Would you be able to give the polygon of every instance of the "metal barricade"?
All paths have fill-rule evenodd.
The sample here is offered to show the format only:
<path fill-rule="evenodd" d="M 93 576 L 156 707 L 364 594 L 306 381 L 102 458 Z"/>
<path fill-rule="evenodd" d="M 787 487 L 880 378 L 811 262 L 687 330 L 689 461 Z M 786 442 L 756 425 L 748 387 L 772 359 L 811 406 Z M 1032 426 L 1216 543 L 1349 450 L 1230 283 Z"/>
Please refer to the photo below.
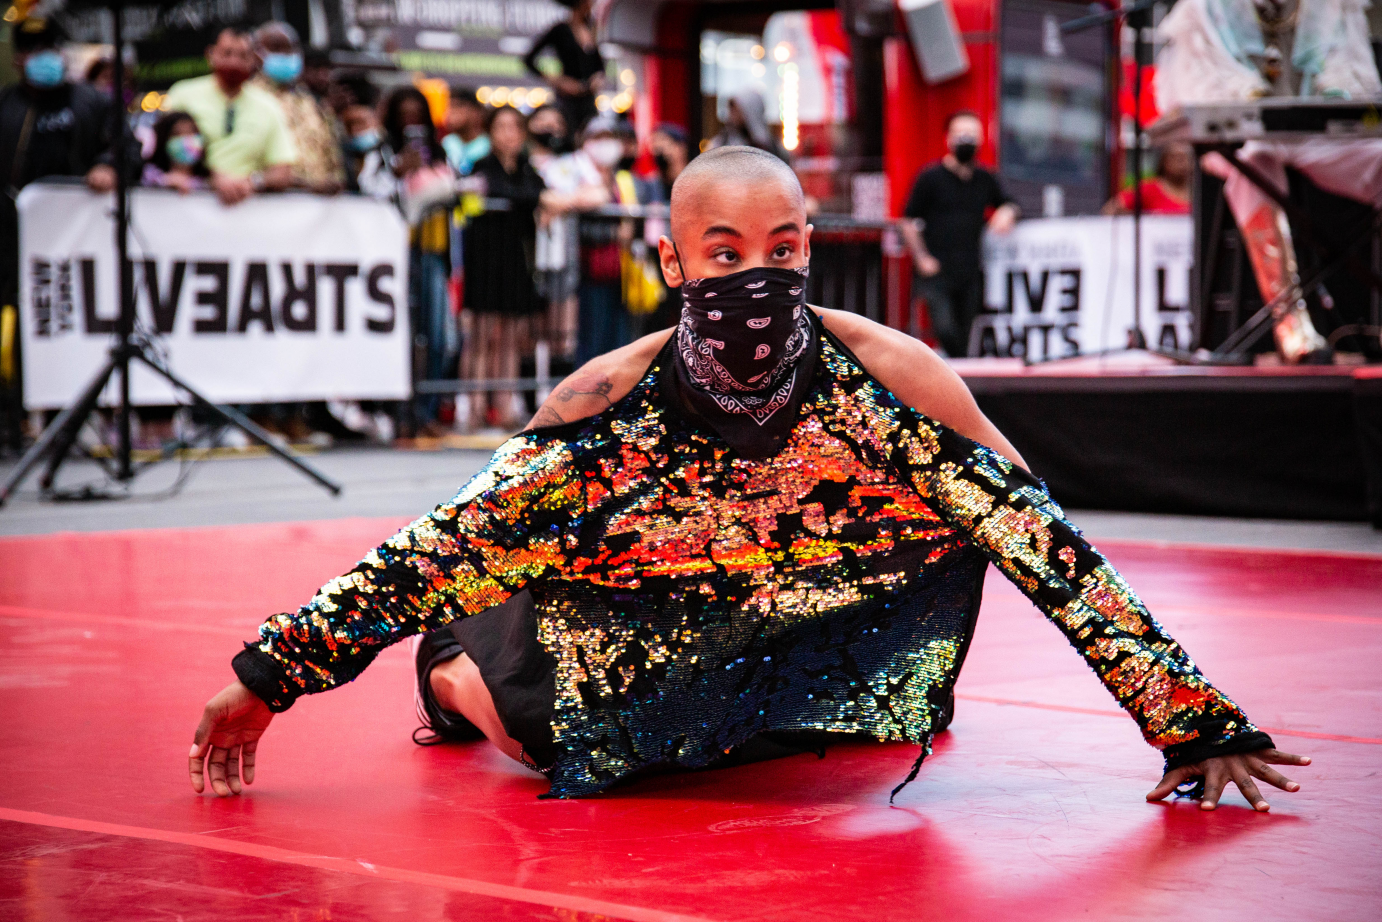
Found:
<path fill-rule="evenodd" d="M 809 219 L 814 228 L 811 239 L 811 273 L 806 292 L 809 304 L 860 314 L 881 323 L 900 327 L 910 295 L 902 281 L 910 281 L 910 273 L 898 270 L 906 260 L 891 254 L 900 248 L 890 236 L 897 234 L 891 222 L 859 221 L 846 215 L 816 214 Z M 455 395 L 494 391 L 549 392 L 563 376 L 540 367 L 534 376 L 499 379 L 444 379 L 416 380 L 415 391 L 420 395 Z M 634 221 L 633 236 L 641 240 L 647 219 L 669 220 L 669 208 L 664 204 L 632 206 L 610 205 L 580 213 L 582 242 L 614 240 L 614 228 L 623 221 Z M 675 307 L 631 319 L 629 341 L 675 322 Z M 482 199 L 485 210 L 509 209 L 511 203 L 498 199 Z"/>

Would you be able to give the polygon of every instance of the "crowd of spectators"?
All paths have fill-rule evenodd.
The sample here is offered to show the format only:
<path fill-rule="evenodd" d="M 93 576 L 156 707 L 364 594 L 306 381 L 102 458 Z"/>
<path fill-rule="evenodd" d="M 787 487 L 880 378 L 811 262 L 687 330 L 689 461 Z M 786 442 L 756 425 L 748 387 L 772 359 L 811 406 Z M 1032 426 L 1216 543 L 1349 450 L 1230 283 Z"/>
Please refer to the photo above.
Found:
<path fill-rule="evenodd" d="M 534 45 L 556 51 L 564 73 L 550 78 L 556 101 L 526 114 L 515 108 L 483 106 L 472 88 L 453 86 L 444 112 L 402 76 L 335 69 L 324 52 L 305 49 L 292 26 L 272 21 L 252 31 L 225 28 L 206 52 L 209 74 L 173 83 L 155 115 L 132 113 L 131 180 L 146 186 L 215 194 L 228 208 L 262 193 L 358 194 L 393 203 L 410 227 L 409 311 L 414 337 L 415 379 L 552 377 L 669 319 L 655 269 L 655 238 L 666 229 L 660 220 L 581 219 L 601 206 L 664 203 L 689 154 L 683 129 L 662 125 L 648 140 L 650 175 L 633 175 L 638 145 L 628 120 L 597 114 L 593 99 L 604 73 L 586 1 Z M 98 58 L 78 82 L 71 81 L 55 24 L 32 18 L 15 26 L 15 59 L 22 81 L 0 94 L 0 165 L 17 189 L 38 178 L 81 175 L 96 192 L 115 186 L 111 61 Z M 460 395 L 419 397 L 411 406 L 300 405 L 253 408 L 257 421 L 295 441 L 324 430 L 334 437 L 392 438 L 399 426 L 425 436 L 492 426 L 509 430 L 526 422 L 530 397 L 512 389 Z M 0 201 L 1 305 L 17 301 L 18 237 L 13 198 Z"/>

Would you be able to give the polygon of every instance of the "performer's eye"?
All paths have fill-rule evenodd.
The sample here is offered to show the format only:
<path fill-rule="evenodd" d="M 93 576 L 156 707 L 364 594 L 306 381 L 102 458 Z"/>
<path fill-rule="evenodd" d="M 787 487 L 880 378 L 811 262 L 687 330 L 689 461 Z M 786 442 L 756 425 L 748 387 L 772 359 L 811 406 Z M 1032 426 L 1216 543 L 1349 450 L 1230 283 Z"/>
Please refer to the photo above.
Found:
<path fill-rule="evenodd" d="M 794 252 L 794 247 L 789 244 L 781 244 L 773 251 L 773 258 L 783 260 L 790 259 Z"/>
<path fill-rule="evenodd" d="M 727 264 L 731 264 L 739 260 L 739 254 L 732 250 L 727 249 L 718 251 L 713 254 L 712 259 Z"/>

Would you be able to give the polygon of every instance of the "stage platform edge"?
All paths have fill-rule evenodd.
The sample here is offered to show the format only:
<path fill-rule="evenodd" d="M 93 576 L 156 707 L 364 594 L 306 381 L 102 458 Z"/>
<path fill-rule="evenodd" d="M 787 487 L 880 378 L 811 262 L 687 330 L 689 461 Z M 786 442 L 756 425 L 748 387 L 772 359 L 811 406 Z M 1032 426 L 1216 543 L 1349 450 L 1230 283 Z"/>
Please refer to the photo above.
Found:
<path fill-rule="evenodd" d="M 1179 366 L 1154 356 L 1129 355 L 1106 359 L 1088 358 L 1030 366 L 1008 359 L 951 360 L 984 412 L 1004 432 L 1061 503 L 1070 507 L 1134 512 L 1370 522 L 1382 528 L 1382 366 L 1287 367 L 1283 366 L 1229 367 Z"/>

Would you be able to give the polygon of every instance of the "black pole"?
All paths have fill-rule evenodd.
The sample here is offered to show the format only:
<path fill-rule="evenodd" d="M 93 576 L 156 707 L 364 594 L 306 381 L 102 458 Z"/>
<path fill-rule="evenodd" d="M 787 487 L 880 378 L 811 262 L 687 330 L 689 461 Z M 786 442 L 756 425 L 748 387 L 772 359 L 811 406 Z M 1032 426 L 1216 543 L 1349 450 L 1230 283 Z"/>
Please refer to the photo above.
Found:
<path fill-rule="evenodd" d="M 123 2 L 116 0 L 112 5 L 114 55 L 112 65 L 113 78 L 112 103 L 114 125 L 115 215 L 115 235 L 117 291 L 120 300 L 116 332 L 118 341 L 116 356 L 120 392 L 117 410 L 117 480 L 126 481 L 133 479 L 131 432 L 129 343 L 133 330 L 134 315 L 133 289 L 128 251 L 128 128 L 124 102 L 125 72 L 123 53 Z"/>
<path fill-rule="evenodd" d="M 1145 31 L 1147 21 L 1150 17 L 1150 10 L 1144 7 L 1128 13 L 1125 21 L 1132 27 L 1134 35 L 1134 56 L 1133 95 L 1134 103 L 1133 124 L 1134 134 L 1131 161 L 1133 177 L 1133 229 L 1134 245 L 1133 262 L 1134 284 L 1133 322 L 1128 332 L 1127 344 L 1129 349 L 1147 349 L 1147 343 L 1141 324 L 1142 265 L 1141 226 L 1144 205 L 1142 190 L 1142 102 L 1144 57 L 1146 52 Z"/>
<path fill-rule="evenodd" d="M 1130 164 L 1133 175 L 1133 295 L 1133 322 L 1127 333 L 1127 350 L 1144 350 L 1148 347 L 1141 325 L 1142 254 L 1141 241 L 1141 223 L 1143 212 L 1142 181 L 1142 79 L 1144 59 L 1149 54 L 1144 32 L 1149 26 L 1152 8 L 1158 0 L 1136 0 L 1128 5 L 1092 13 L 1061 24 L 1061 32 L 1071 33 L 1121 20 L 1134 30 L 1133 143 L 1130 153 Z M 1121 39 L 1119 45 L 1119 57 L 1121 63 Z M 1120 78 L 1122 69 L 1119 65 Z"/>

